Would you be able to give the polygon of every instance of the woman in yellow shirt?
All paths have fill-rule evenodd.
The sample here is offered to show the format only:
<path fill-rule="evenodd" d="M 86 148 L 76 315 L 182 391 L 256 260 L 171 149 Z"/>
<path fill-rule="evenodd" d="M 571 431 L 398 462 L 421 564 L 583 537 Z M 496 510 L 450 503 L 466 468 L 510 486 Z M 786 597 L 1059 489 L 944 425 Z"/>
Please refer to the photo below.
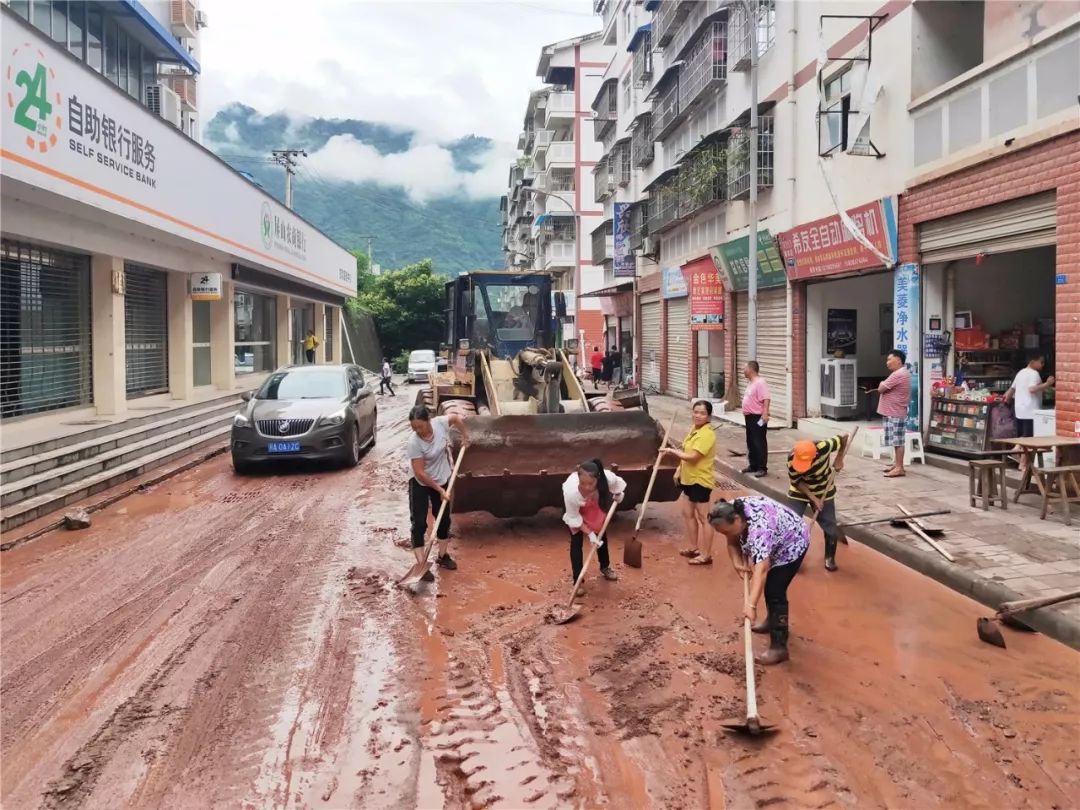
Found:
<path fill-rule="evenodd" d="M 715 485 L 714 464 L 716 441 L 715 433 L 711 425 L 712 403 L 706 400 L 698 400 L 693 405 L 692 414 L 693 426 L 683 442 L 682 449 L 665 448 L 664 453 L 680 459 L 680 465 L 676 473 L 676 481 L 682 492 L 679 498 L 686 533 L 691 544 L 680 552 L 693 565 L 710 565 L 713 559 L 711 555 L 713 532 L 708 522 L 708 511 L 710 498 Z"/>
<path fill-rule="evenodd" d="M 316 357 L 315 348 L 321 344 L 313 329 L 308 329 L 307 334 L 304 340 L 304 348 L 306 359 L 308 363 L 315 363 Z"/>

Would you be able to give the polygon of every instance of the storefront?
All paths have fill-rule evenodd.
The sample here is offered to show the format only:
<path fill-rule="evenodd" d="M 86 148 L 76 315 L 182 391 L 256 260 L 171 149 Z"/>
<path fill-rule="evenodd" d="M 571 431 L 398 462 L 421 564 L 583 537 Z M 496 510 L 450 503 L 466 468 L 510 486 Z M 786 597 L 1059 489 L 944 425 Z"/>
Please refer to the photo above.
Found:
<path fill-rule="evenodd" d="M 728 400 L 734 407 L 739 404 L 745 391 L 746 381 L 742 372 L 749 360 L 757 360 L 762 375 L 768 384 L 772 398 L 770 411 L 773 421 L 778 424 L 791 424 L 791 401 L 788 369 L 790 345 L 789 309 L 786 276 L 772 234 L 763 230 L 758 233 L 757 257 L 758 266 L 757 327 L 756 334 L 757 346 L 756 357 L 749 356 L 748 282 L 749 278 L 749 237 L 743 237 L 714 247 L 711 252 L 716 266 L 722 273 L 725 287 L 731 292 L 731 301 L 735 310 L 736 331 L 733 363 L 728 373 L 736 378 L 728 384 Z"/>
<path fill-rule="evenodd" d="M 238 288 L 233 293 L 235 369 L 236 375 L 269 372 L 277 366 L 276 335 L 276 296 L 258 292 L 250 289 Z"/>
<path fill-rule="evenodd" d="M 1080 228 L 1069 213 L 1080 207 L 1080 184 L 1075 157 L 1080 147 L 1080 133 L 1072 132 L 917 185 L 905 193 L 900 208 L 900 254 L 903 261 L 918 262 L 922 272 L 921 320 L 923 373 L 922 422 L 928 448 L 965 455 L 981 451 L 996 430 L 1009 430 L 1008 420 L 989 408 L 1035 352 L 1047 355 L 1043 378 L 1056 372 L 1057 385 L 1045 392 L 1034 430 L 1073 437 L 1080 427 L 1080 380 L 1074 372 L 1080 365 L 1080 320 L 1076 317 L 1080 275 L 1075 264 L 1080 247 Z M 1017 182 L 1002 182 L 1002 177 L 1017 177 Z M 931 389 L 948 396 L 931 397 Z"/>
<path fill-rule="evenodd" d="M 0 415 L 7 418 L 90 404 L 92 399 L 90 261 L 89 256 L 51 249 L 5 238 L 0 249 Z"/>
<path fill-rule="evenodd" d="M 897 253 L 896 201 L 891 196 L 846 210 L 843 216 L 837 214 L 812 221 L 779 234 L 778 240 L 787 276 L 792 285 L 793 321 L 804 330 L 803 350 L 793 353 L 793 378 L 805 385 L 805 400 L 794 405 L 795 416 L 862 420 L 875 418 L 876 396 L 865 394 L 865 389 L 873 390 L 886 375 L 885 358 L 894 345 L 894 266 Z"/>
<path fill-rule="evenodd" d="M 665 324 L 664 356 L 663 367 L 667 373 L 662 376 L 662 389 L 664 393 L 679 397 L 689 398 L 691 381 L 690 368 L 690 333 L 688 287 L 681 267 L 676 266 L 662 269 L 662 293 Z"/>
<path fill-rule="evenodd" d="M 1045 354 L 1044 377 L 1055 373 L 1056 345 L 1055 293 L 1056 269 L 1056 194 L 1048 192 L 924 223 L 918 228 L 918 242 L 922 260 L 924 324 L 922 401 L 928 449 L 966 456 L 992 449 L 991 439 L 1013 428 L 1009 406 L 994 404 L 1008 390 L 1017 372 L 1036 354 Z M 1054 434 L 1055 390 L 1044 392 L 1034 423 L 1040 435 Z"/>
<path fill-rule="evenodd" d="M 129 399 L 168 391 L 168 309 L 167 272 L 126 262 L 124 292 L 126 392 Z"/>
<path fill-rule="evenodd" d="M 640 297 L 640 315 L 639 322 L 641 351 L 639 358 L 641 386 L 651 391 L 660 391 L 661 381 L 663 310 L 660 289 L 642 293 Z"/>

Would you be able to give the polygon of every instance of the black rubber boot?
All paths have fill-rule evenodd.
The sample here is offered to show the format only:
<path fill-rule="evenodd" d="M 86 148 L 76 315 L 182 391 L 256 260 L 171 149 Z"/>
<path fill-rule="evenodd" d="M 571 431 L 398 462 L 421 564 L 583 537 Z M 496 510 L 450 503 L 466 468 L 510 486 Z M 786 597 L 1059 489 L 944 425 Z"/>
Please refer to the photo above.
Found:
<path fill-rule="evenodd" d="M 769 648 L 763 653 L 755 657 L 755 661 L 762 665 L 774 665 L 789 660 L 788 645 L 789 630 L 787 610 L 783 611 L 770 611 L 769 615 L 770 625 L 769 630 L 771 642 Z"/>
<path fill-rule="evenodd" d="M 827 571 L 834 572 L 839 570 L 835 560 L 837 547 L 836 539 L 831 541 L 826 536 L 825 543 L 825 557 L 824 566 Z"/>

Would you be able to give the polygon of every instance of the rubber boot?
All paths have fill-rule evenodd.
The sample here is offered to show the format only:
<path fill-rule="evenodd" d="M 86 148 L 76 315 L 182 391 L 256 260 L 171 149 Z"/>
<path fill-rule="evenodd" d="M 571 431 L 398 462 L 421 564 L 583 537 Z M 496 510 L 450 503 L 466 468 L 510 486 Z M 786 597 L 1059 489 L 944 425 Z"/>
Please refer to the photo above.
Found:
<path fill-rule="evenodd" d="M 763 653 L 755 657 L 755 661 L 762 665 L 775 665 L 789 660 L 788 645 L 789 632 L 787 610 L 783 611 L 770 611 L 769 616 L 771 625 L 769 631 L 771 640 L 770 647 Z"/>
<path fill-rule="evenodd" d="M 830 541 L 827 537 L 825 543 L 825 555 L 824 566 L 827 571 L 834 572 L 839 570 L 835 560 L 837 545 L 836 539 Z"/>
<path fill-rule="evenodd" d="M 756 634 L 766 634 L 770 632 L 770 627 L 768 614 L 756 623 L 751 625 L 751 631 Z"/>

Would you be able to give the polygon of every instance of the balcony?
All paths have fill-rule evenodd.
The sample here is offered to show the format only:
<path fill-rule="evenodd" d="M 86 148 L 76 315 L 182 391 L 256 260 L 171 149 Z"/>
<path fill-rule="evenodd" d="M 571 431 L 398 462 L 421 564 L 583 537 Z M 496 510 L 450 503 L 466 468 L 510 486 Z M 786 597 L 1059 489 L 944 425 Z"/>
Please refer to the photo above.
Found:
<path fill-rule="evenodd" d="M 532 138 L 532 153 L 534 157 L 542 154 L 546 152 L 552 141 L 553 133 L 551 130 L 542 129 L 535 132 Z"/>
<path fill-rule="evenodd" d="M 556 268 L 576 267 L 576 242 L 572 239 L 553 239 L 542 244 L 540 248 L 540 269 L 545 270 L 552 270 Z"/>
<path fill-rule="evenodd" d="M 669 44 L 677 28 L 687 17 L 693 4 L 687 0 L 663 0 L 654 18 L 654 30 L 656 47 L 663 48 Z"/>
<path fill-rule="evenodd" d="M 630 212 L 631 219 L 630 224 L 630 250 L 641 250 L 644 246 L 644 242 L 649 233 L 649 207 L 650 201 L 646 199 L 638 202 L 633 205 Z"/>
<path fill-rule="evenodd" d="M 684 66 L 680 73 L 679 91 L 680 95 L 680 108 L 685 112 L 693 105 L 708 94 L 717 91 L 724 85 L 727 75 L 727 40 L 726 23 L 722 21 L 712 21 L 690 47 L 687 53 Z"/>
<path fill-rule="evenodd" d="M 572 168 L 576 165 L 575 150 L 575 146 L 573 141 L 553 141 L 547 150 L 545 163 L 549 169 L 553 167 Z"/>
<path fill-rule="evenodd" d="M 592 263 L 597 266 L 613 260 L 613 220 L 607 219 L 592 234 Z"/>
<path fill-rule="evenodd" d="M 751 180 L 750 165 L 751 134 L 748 129 L 739 129 L 732 132 L 727 148 L 727 198 L 732 200 L 745 198 L 749 196 Z M 758 151 L 758 188 L 771 188 L 774 183 L 774 129 L 772 116 L 759 116 Z"/>
<path fill-rule="evenodd" d="M 732 3 L 728 0 L 696 0 L 691 5 L 687 18 L 676 30 L 671 40 L 664 49 L 666 63 L 670 64 L 677 59 L 686 59 L 685 53 L 692 42 L 696 42 L 703 29 L 714 21 L 723 21 L 726 28 L 726 18 L 721 20 L 721 12 Z"/>
<path fill-rule="evenodd" d="M 598 203 L 602 203 L 614 192 L 616 187 L 614 174 L 611 170 L 610 162 L 613 157 L 609 155 L 604 157 L 593 169 L 594 185 L 594 201 Z"/>
<path fill-rule="evenodd" d="M 682 160 L 679 171 L 679 200 L 678 209 L 681 216 L 690 217 L 727 199 L 727 151 L 719 139 L 714 137 L 691 150 Z"/>
<path fill-rule="evenodd" d="M 551 169 L 546 172 L 549 188 L 546 190 L 558 193 L 565 192 L 572 192 L 576 189 L 575 176 L 573 171 Z"/>
<path fill-rule="evenodd" d="M 657 140 L 663 140 L 678 125 L 682 117 L 682 110 L 680 102 L 680 88 L 681 78 L 676 72 L 666 83 L 659 93 L 653 107 L 653 115 L 654 133 Z"/>
<path fill-rule="evenodd" d="M 625 139 L 617 145 L 613 155 L 615 159 L 613 166 L 616 181 L 619 186 L 624 188 L 628 186 L 630 182 L 632 173 L 631 158 L 631 145 L 629 140 Z"/>
<path fill-rule="evenodd" d="M 593 122 L 594 126 L 594 140 L 601 141 L 609 131 L 614 129 L 617 118 L 617 105 L 618 83 L 616 79 L 609 79 L 603 83 L 592 108 L 594 112 Z"/>
<path fill-rule="evenodd" d="M 642 35 L 633 56 L 632 79 L 636 87 L 641 88 L 646 86 L 653 73 L 653 41 L 651 32 L 646 31 Z"/>
<path fill-rule="evenodd" d="M 913 102 L 911 108 L 914 167 L 919 170 L 944 159 L 962 157 L 1002 143 L 1011 135 L 1025 134 L 1063 122 L 1075 121 L 1077 97 L 1080 93 L 1080 23 L 1073 23 L 1030 48 L 993 63 L 979 65 Z"/>
<path fill-rule="evenodd" d="M 649 191 L 649 207 L 648 230 L 650 237 L 681 221 L 683 215 L 680 211 L 680 198 L 678 178 L 677 173 L 670 173 L 667 178 L 659 182 L 655 182 Z"/>
<path fill-rule="evenodd" d="M 573 215 L 574 209 L 570 203 L 564 199 L 564 195 L 557 192 L 553 192 L 559 197 L 548 195 L 539 195 L 545 213 L 555 215 Z"/>
<path fill-rule="evenodd" d="M 195 37 L 198 31 L 195 4 L 189 0 L 170 0 L 169 6 L 170 16 L 170 28 L 173 34 L 179 38 Z"/>
<path fill-rule="evenodd" d="M 545 110 L 545 129 L 555 129 L 551 122 L 560 121 L 567 123 L 573 123 L 576 113 L 574 93 L 569 91 L 553 91 L 548 96 L 548 101 Z"/>
<path fill-rule="evenodd" d="M 653 135 L 652 115 L 647 113 L 642 115 L 635 121 L 631 135 L 631 158 L 633 166 L 641 168 L 650 165 L 655 157 L 655 143 Z"/>

